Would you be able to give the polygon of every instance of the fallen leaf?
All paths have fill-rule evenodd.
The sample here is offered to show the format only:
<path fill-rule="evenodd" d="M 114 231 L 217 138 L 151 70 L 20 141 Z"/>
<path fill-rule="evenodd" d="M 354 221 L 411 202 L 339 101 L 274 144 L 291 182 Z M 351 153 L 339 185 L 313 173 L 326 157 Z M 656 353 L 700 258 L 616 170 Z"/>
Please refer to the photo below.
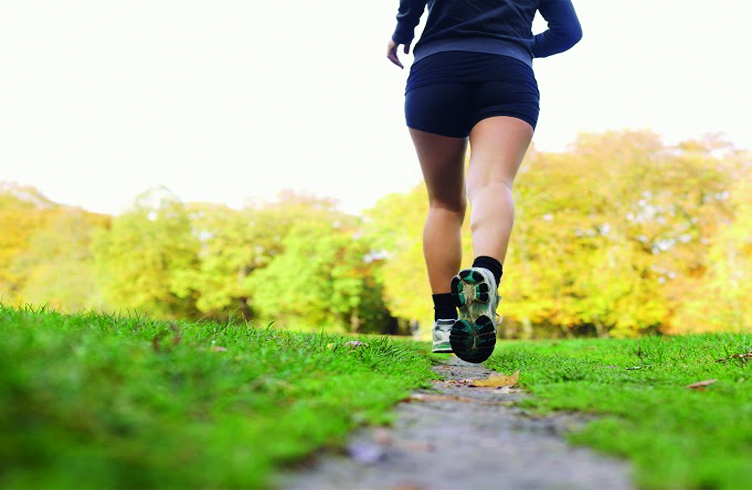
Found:
<path fill-rule="evenodd" d="M 720 363 L 733 359 L 741 359 L 752 358 L 752 351 L 742 354 L 735 354 L 731 356 L 725 358 L 721 358 L 716 361 Z"/>
<path fill-rule="evenodd" d="M 420 401 L 424 402 L 437 401 L 452 401 L 471 402 L 475 402 L 476 400 L 466 397 L 446 395 L 417 394 L 416 394 L 414 394 L 401 401 L 406 402 L 411 402 Z"/>
<path fill-rule="evenodd" d="M 496 375 L 492 376 L 487 379 L 483 380 L 475 380 L 468 386 L 473 387 L 502 387 L 507 386 L 509 387 L 517 385 L 519 377 L 519 371 L 516 371 L 513 375 L 509 376 L 503 375 Z"/>
<path fill-rule="evenodd" d="M 712 379 L 708 380 L 705 380 L 701 381 L 688 385 L 687 384 L 687 388 L 692 389 L 700 389 L 717 382 L 717 379 Z"/>
<path fill-rule="evenodd" d="M 224 347 L 218 346 L 213 346 L 212 349 L 212 351 L 219 352 L 226 352 L 228 349 Z"/>
<path fill-rule="evenodd" d="M 349 341 L 344 343 L 344 346 L 348 347 L 352 349 L 355 349 L 359 347 L 367 347 L 370 345 L 369 344 L 361 342 L 362 341 Z"/>

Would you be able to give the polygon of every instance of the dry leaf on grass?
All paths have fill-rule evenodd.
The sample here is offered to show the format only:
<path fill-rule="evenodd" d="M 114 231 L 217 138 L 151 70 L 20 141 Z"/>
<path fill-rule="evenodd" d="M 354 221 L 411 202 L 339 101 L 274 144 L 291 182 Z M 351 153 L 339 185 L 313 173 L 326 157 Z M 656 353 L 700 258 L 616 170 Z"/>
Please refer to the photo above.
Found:
<path fill-rule="evenodd" d="M 355 349 L 359 347 L 365 347 L 363 348 L 370 346 L 368 345 L 370 344 L 359 341 L 349 341 L 344 343 L 344 346 L 348 347 L 352 349 Z"/>
<path fill-rule="evenodd" d="M 688 385 L 687 384 L 687 388 L 692 389 L 705 389 L 703 388 L 714 383 L 718 380 L 716 379 L 711 379 L 709 380 L 705 380 Z"/>
<path fill-rule="evenodd" d="M 212 346 L 212 351 L 219 352 L 226 352 L 228 349 L 224 347 L 218 346 Z"/>
<path fill-rule="evenodd" d="M 492 376 L 485 380 L 474 380 L 468 385 L 471 387 L 509 387 L 514 386 L 518 384 L 519 375 L 519 371 L 516 371 L 513 375 L 509 376 L 503 375 L 496 375 Z"/>
<path fill-rule="evenodd" d="M 743 354 L 735 354 L 729 357 L 723 358 L 718 359 L 717 362 L 722 363 L 728 360 L 734 359 L 738 359 L 743 360 L 748 358 L 752 358 L 752 350 L 748 352 Z"/>

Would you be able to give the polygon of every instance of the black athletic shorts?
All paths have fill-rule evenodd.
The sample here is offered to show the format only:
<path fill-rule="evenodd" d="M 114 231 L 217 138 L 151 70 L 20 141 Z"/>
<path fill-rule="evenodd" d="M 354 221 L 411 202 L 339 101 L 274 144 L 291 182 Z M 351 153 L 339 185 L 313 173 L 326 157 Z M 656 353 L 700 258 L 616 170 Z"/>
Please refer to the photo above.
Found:
<path fill-rule="evenodd" d="M 540 95 L 532 67 L 519 60 L 509 56 L 463 51 L 446 51 L 430 55 L 413 64 L 407 80 L 405 95 L 405 112 L 407 127 L 449 137 L 467 137 L 475 124 L 486 118 L 496 116 L 510 116 L 523 120 L 535 128 L 538 120 Z"/>

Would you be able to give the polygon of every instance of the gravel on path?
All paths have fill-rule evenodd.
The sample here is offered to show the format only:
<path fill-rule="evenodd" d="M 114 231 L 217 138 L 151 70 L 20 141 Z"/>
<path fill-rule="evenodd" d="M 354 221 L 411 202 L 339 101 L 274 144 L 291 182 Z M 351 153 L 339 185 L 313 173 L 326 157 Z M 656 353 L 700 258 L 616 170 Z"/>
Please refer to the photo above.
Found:
<path fill-rule="evenodd" d="M 388 490 L 475 489 L 630 489 L 629 466 L 624 462 L 601 456 L 586 448 L 569 446 L 562 438 L 563 434 L 582 425 L 586 420 L 582 416 L 561 414 L 539 417 L 515 407 L 514 403 L 527 396 L 523 391 L 506 388 L 476 388 L 458 382 L 469 379 L 484 379 L 493 373 L 482 365 L 470 364 L 451 356 L 450 360 L 434 368 L 444 379 L 435 383 L 432 390 L 420 390 L 396 408 L 396 422 L 389 428 L 371 428 L 358 431 L 349 438 L 346 454 L 326 454 L 296 472 L 281 475 L 275 486 L 285 489 L 380 489 Z"/>

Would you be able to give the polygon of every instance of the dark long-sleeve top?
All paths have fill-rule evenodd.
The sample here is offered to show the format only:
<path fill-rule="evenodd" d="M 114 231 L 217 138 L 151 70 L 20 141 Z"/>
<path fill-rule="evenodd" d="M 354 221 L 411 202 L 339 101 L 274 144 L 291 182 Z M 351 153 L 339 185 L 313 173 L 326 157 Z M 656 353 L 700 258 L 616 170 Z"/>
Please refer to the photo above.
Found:
<path fill-rule="evenodd" d="M 415 29 L 427 5 L 429 13 L 425 28 L 418 42 L 414 47 L 415 62 L 428 55 L 441 51 L 460 50 L 510 55 L 530 65 L 533 58 L 542 58 L 566 51 L 582 39 L 582 29 L 571 0 L 400 0 L 397 18 L 397 26 L 392 37 L 397 44 L 405 44 L 413 39 Z M 531 30 L 535 11 L 539 11 L 548 24 L 548 29 L 534 37 Z"/>

